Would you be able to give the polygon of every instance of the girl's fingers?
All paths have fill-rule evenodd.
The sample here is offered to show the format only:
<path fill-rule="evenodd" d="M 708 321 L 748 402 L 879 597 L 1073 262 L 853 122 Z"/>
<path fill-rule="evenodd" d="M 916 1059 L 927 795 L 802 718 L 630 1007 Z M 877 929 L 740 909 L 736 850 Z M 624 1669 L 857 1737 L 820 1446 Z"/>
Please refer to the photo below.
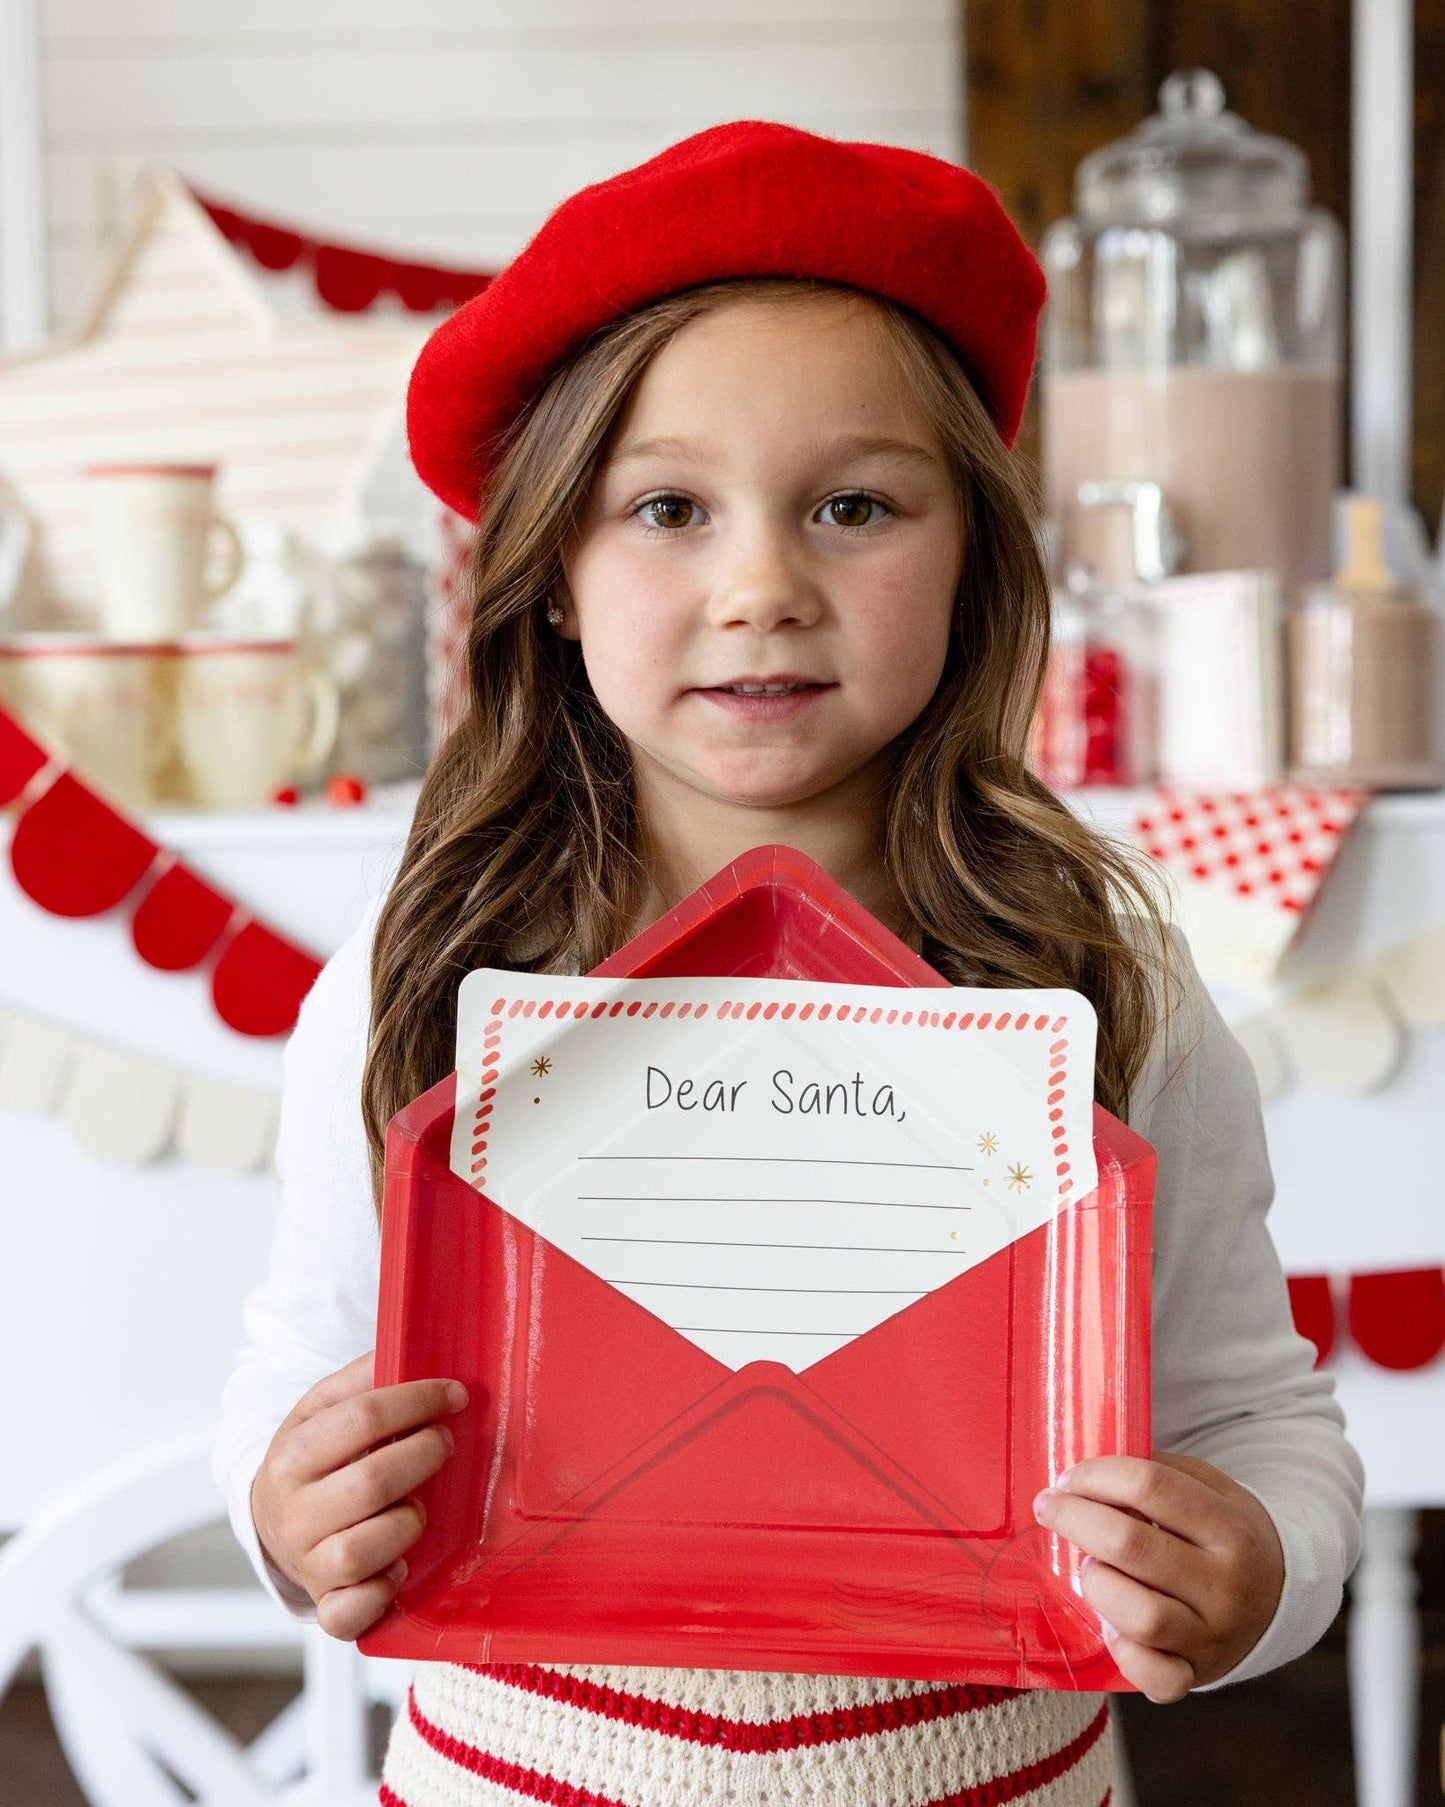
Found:
<path fill-rule="evenodd" d="M 453 1450 L 452 1434 L 445 1425 L 429 1425 L 380 1448 L 309 1485 L 297 1501 L 300 1536 L 312 1545 L 349 1527 L 359 1526 L 385 1512 L 441 1469 Z"/>
<path fill-rule="evenodd" d="M 1170 1654 L 1180 1655 L 1194 1647 L 1206 1629 L 1203 1620 L 1190 1606 L 1173 1597 L 1154 1591 L 1109 1565 L 1092 1558 L 1086 1561 L 1081 1580 L 1082 1595 L 1110 1626 L 1133 1641 Z"/>
<path fill-rule="evenodd" d="M 368 1388 L 327 1405 L 295 1427 L 286 1443 L 286 1478 L 294 1485 L 303 1485 L 339 1470 L 382 1442 L 458 1412 L 466 1404 L 466 1390 L 457 1382 L 441 1379 L 423 1379 L 377 1389 Z"/>
<path fill-rule="evenodd" d="M 1121 1673 L 1149 1699 L 1157 1704 L 1171 1703 L 1182 1698 L 1194 1684 L 1195 1673 L 1190 1663 L 1182 1657 L 1164 1653 L 1121 1635 L 1110 1642 L 1111 1654 Z"/>
<path fill-rule="evenodd" d="M 278 1427 L 277 1438 L 287 1436 L 329 1406 L 368 1390 L 372 1384 L 375 1350 L 368 1350 L 335 1372 L 325 1376 L 304 1393 Z"/>
<path fill-rule="evenodd" d="M 419 1501 L 406 1500 L 366 1521 L 335 1532 L 323 1539 L 306 1557 L 303 1581 L 313 1598 L 319 1601 L 327 1592 L 354 1587 L 384 1571 L 416 1543 L 426 1519 Z"/>
<path fill-rule="evenodd" d="M 1201 1568 L 1208 1558 L 1193 1545 L 1114 1506 L 1056 1490 L 1039 1497 L 1034 1506 L 1039 1522 L 1092 1556 L 1148 1587 L 1181 1600 L 1199 1594 L 1203 1579 Z"/>
<path fill-rule="evenodd" d="M 377 1620 L 391 1603 L 404 1578 L 405 1564 L 399 1561 L 394 1567 L 357 1585 L 330 1590 L 317 1603 L 317 1620 L 326 1633 L 344 1641 L 354 1641 Z"/>
<path fill-rule="evenodd" d="M 1066 1495 L 1078 1496 L 1137 1513 L 1177 1537 L 1205 1548 L 1216 1548 L 1228 1540 L 1235 1526 L 1226 1495 L 1202 1478 L 1191 1459 L 1178 1457 L 1154 1460 L 1127 1456 L 1104 1456 L 1084 1460 L 1062 1477 L 1055 1487 Z"/>
<path fill-rule="evenodd" d="M 374 1350 L 369 1350 L 317 1382 L 299 1399 L 290 1417 L 299 1423 L 329 1405 L 369 1389 L 373 1385 Z"/>

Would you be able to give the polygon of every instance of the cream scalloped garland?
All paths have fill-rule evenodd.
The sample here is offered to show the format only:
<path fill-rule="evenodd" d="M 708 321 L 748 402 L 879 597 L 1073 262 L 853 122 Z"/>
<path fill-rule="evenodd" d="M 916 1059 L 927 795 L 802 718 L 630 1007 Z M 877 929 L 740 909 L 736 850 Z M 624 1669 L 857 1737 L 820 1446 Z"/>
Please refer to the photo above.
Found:
<path fill-rule="evenodd" d="M 1298 1080 L 1334 1092 L 1363 1093 L 1383 1088 L 1398 1068 L 1408 1029 L 1445 1029 L 1445 925 L 1431 926 L 1378 956 L 1345 964 L 1325 979 L 1295 991 L 1266 1008 L 1229 1024 L 1252 1058 L 1263 1099 L 1278 1096 Z"/>
<path fill-rule="evenodd" d="M 35 1017 L 0 1006 L 0 1107 L 24 1113 L 59 1115 L 80 1147 L 98 1161 L 143 1166 L 171 1154 L 207 1171 L 242 1174 L 258 1171 L 269 1163 L 275 1144 L 277 1099 L 271 1094 L 159 1063 Z"/>

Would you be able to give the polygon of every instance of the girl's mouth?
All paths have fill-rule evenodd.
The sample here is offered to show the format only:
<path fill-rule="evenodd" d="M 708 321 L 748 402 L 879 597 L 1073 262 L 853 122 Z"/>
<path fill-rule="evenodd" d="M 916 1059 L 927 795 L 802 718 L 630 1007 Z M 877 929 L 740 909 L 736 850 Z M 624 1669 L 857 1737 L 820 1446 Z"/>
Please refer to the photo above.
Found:
<path fill-rule="evenodd" d="M 712 704 L 744 720 L 771 721 L 785 719 L 801 712 L 834 685 L 804 681 L 786 681 L 777 683 L 740 684 L 699 689 L 696 693 Z"/>

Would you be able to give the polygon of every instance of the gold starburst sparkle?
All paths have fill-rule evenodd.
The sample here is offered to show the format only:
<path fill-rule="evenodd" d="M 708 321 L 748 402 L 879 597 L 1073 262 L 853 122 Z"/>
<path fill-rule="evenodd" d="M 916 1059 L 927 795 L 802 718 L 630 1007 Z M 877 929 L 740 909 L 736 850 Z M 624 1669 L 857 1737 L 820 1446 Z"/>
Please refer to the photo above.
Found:
<path fill-rule="evenodd" d="M 987 1132 L 979 1138 L 978 1148 L 984 1155 L 991 1155 L 997 1152 L 999 1144 L 997 1136 L 991 1132 Z"/>
<path fill-rule="evenodd" d="M 1013 1163 L 1008 1169 L 1006 1183 L 1010 1188 L 1018 1192 L 1026 1191 L 1032 1182 L 1033 1176 L 1025 1164 L 1021 1162 Z"/>
<path fill-rule="evenodd" d="M 546 1075 L 552 1070 L 550 1059 L 544 1056 L 540 1056 L 531 1063 L 531 1073 L 538 1077 Z"/>

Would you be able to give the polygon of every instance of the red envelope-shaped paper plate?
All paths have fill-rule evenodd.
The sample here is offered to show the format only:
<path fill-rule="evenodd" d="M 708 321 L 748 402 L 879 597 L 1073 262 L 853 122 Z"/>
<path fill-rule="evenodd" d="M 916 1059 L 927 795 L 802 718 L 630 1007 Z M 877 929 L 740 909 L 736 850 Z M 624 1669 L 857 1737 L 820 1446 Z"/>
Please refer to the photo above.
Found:
<path fill-rule="evenodd" d="M 1060 1471 L 1093 1454 L 1150 1454 L 1149 1287 L 1153 1149 L 1095 1105 L 1096 1187 L 1035 1229 L 799 1372 L 767 1360 L 730 1369 L 458 1177 L 448 1164 L 456 1081 L 450 1077 L 397 1114 L 388 1128 L 375 1384 L 429 1376 L 460 1377 L 471 1391 L 451 1459 L 420 1492 L 427 1519 L 394 1605 L 358 1643 L 367 1655 L 453 1661 L 655 1665 L 899 1676 L 1017 1687 L 1116 1689 L 1125 1685 L 1078 1590 L 1078 1551 L 1035 1525 L 1031 1501 Z M 740 976 L 919 987 L 947 984 L 802 854 L 767 846 L 737 860 L 596 970 L 599 976 Z"/>

